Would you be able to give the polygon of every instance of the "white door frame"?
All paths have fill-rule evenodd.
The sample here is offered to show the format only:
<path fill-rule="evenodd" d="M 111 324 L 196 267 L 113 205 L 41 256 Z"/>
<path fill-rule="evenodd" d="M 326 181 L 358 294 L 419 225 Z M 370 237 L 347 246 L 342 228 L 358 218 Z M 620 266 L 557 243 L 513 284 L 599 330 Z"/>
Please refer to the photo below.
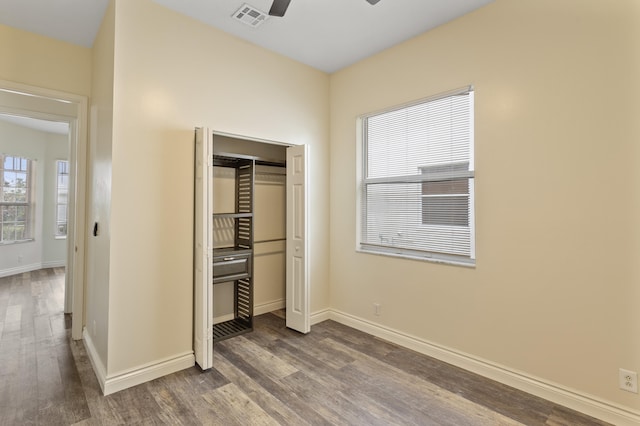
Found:
<path fill-rule="evenodd" d="M 195 183 L 194 206 L 194 308 L 194 330 L 193 347 L 196 363 L 205 371 L 213 366 L 213 302 L 212 227 L 211 222 L 206 219 L 212 211 L 212 199 L 209 187 L 207 183 L 212 181 L 212 147 L 211 134 L 207 128 L 195 128 L 195 152 L 194 171 Z"/>
<path fill-rule="evenodd" d="M 81 340 L 84 321 L 84 273 L 85 231 L 85 199 L 87 168 L 86 160 L 87 146 L 87 114 L 88 98 L 84 96 L 7 81 L 0 79 L 0 112 L 9 114 L 56 121 L 63 121 L 69 123 L 69 145 L 70 179 L 69 205 L 73 206 L 69 211 L 68 221 L 70 225 L 67 231 L 67 248 L 65 294 L 65 312 L 72 312 L 72 339 Z"/>

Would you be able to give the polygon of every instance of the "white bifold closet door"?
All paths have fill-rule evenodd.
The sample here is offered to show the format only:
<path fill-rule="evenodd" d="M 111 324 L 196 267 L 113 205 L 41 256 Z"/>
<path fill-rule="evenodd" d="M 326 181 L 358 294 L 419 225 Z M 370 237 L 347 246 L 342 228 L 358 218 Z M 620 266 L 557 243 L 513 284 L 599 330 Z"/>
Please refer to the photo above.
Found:
<path fill-rule="evenodd" d="M 212 222 L 213 218 L 213 198 L 210 193 L 213 176 L 213 149 L 212 136 L 207 129 L 196 128 L 195 143 L 195 181 L 194 224 L 194 337 L 193 341 L 196 363 L 204 370 L 211 368 L 213 364 L 213 232 Z"/>
<path fill-rule="evenodd" d="M 287 240 L 286 247 L 286 326 L 303 333 L 308 333 L 310 329 L 309 296 L 309 279 L 308 275 L 309 267 L 308 228 L 308 198 L 307 194 L 308 186 L 307 182 L 308 158 L 306 145 L 287 147 L 287 162 L 286 195 L 287 201 L 286 236 Z"/>

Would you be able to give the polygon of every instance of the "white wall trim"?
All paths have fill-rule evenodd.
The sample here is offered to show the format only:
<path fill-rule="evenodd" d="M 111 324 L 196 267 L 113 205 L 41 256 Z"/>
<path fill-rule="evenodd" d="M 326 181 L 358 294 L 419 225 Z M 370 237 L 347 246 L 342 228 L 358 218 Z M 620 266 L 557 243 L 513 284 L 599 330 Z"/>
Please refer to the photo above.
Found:
<path fill-rule="evenodd" d="M 105 367 L 99 357 L 89 334 L 85 327 L 83 330 L 83 341 L 98 381 L 102 391 L 105 396 L 176 372 L 184 369 L 193 367 L 195 364 L 195 357 L 192 350 L 183 354 L 167 358 L 116 374 L 111 376 L 107 376 Z"/>
<path fill-rule="evenodd" d="M 328 318 L 340 323 L 448 363 L 496 381 L 602 420 L 621 426 L 640 424 L 640 412 L 616 404 L 543 379 L 461 352 L 416 337 L 363 319 L 337 310 L 328 310 Z M 320 318 L 324 316 L 324 311 L 312 316 Z"/>
<path fill-rule="evenodd" d="M 83 329 L 83 341 L 88 357 L 90 361 L 99 384 L 103 394 L 105 390 L 106 374 L 106 368 L 102 362 L 87 330 L 85 326 Z"/>
<path fill-rule="evenodd" d="M 256 305 L 254 305 L 254 316 L 255 316 L 271 312 L 277 310 L 285 308 L 286 303 L 285 299 L 277 300 Z"/>
<path fill-rule="evenodd" d="M 170 357 L 132 369 L 122 373 L 107 377 L 104 385 L 103 392 L 105 396 L 164 376 L 185 369 L 195 366 L 195 357 L 193 351 L 188 352 L 172 357 Z"/>
<path fill-rule="evenodd" d="M 317 311 L 311 314 L 310 321 L 311 325 L 314 325 L 322 322 L 329 319 L 334 319 L 332 318 L 331 317 L 331 310 L 329 309 L 323 309 L 325 310 Z M 352 327 L 355 328 L 357 327 Z"/>
<path fill-rule="evenodd" d="M 59 260 L 55 261 L 46 261 L 42 262 L 42 267 L 41 269 L 51 268 L 64 267 L 66 266 L 66 261 L 64 260 Z"/>
<path fill-rule="evenodd" d="M 15 267 L 8 268 L 0 271 L 0 277 L 5 277 L 33 271 L 40 269 L 42 267 L 41 263 L 32 263 L 34 264 L 23 265 Z"/>
<path fill-rule="evenodd" d="M 0 270 L 0 278 L 15 275 L 47 268 L 60 267 L 65 267 L 65 261 L 51 261 L 49 262 L 41 262 L 24 265 L 19 266 Z"/>

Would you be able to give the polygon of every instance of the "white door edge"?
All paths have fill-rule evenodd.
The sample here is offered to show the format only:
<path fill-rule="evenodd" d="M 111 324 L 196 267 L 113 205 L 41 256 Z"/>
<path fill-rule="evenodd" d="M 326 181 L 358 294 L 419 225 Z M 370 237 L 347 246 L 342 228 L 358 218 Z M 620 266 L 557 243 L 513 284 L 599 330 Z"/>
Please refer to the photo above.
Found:
<path fill-rule="evenodd" d="M 310 257 L 309 242 L 308 173 L 308 145 L 299 145 L 287 147 L 287 176 L 286 180 L 287 204 L 286 210 L 287 214 L 286 223 L 287 234 L 286 251 L 286 327 L 307 334 L 310 330 L 310 304 L 309 261 Z"/>

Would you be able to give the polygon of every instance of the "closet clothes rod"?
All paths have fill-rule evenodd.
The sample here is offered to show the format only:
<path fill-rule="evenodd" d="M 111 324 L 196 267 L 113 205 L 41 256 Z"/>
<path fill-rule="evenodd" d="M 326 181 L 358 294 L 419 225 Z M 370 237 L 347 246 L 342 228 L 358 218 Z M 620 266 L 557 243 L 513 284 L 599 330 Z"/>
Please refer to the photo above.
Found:
<path fill-rule="evenodd" d="M 279 238 L 275 239 L 271 239 L 258 241 L 254 241 L 254 244 L 264 243 L 277 242 L 282 241 L 286 241 L 286 238 Z"/>
<path fill-rule="evenodd" d="M 263 176 L 261 175 L 268 176 L 276 176 L 280 177 L 281 176 L 286 176 L 286 171 L 283 170 L 282 172 L 270 171 L 264 171 L 256 170 L 254 175 L 258 175 Z M 275 167 L 277 166 L 273 166 L 271 167 Z"/>

